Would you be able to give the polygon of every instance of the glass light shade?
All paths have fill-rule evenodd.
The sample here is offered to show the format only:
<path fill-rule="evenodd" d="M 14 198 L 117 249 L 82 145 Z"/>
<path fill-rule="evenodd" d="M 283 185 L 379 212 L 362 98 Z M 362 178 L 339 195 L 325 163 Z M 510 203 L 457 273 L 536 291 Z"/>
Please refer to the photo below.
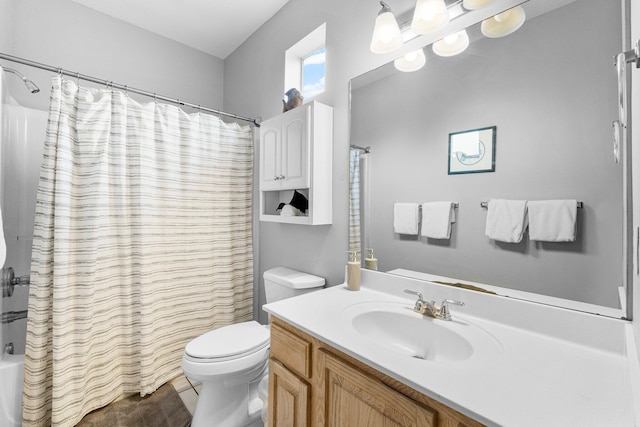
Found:
<path fill-rule="evenodd" d="M 370 46 L 370 50 L 374 53 L 381 54 L 392 52 L 402 46 L 403 40 L 400 30 L 395 17 L 388 7 L 383 4 L 383 8 L 376 19 L 372 38 Z"/>
<path fill-rule="evenodd" d="M 491 4 L 494 0 L 463 0 L 463 7 L 467 10 L 475 10 L 483 8 Z"/>
<path fill-rule="evenodd" d="M 454 56 L 464 51 L 469 45 L 469 38 L 466 30 L 461 30 L 461 31 L 447 36 L 439 40 L 432 45 L 433 52 L 438 55 L 445 57 Z"/>
<path fill-rule="evenodd" d="M 422 68 L 426 63 L 426 57 L 422 48 L 414 51 L 410 52 L 395 60 L 394 63 L 395 68 L 403 72 L 411 72 L 416 71 Z"/>
<path fill-rule="evenodd" d="M 496 38 L 508 35 L 514 32 L 522 26 L 526 18 L 524 9 L 520 6 L 517 6 L 483 21 L 481 25 L 481 31 L 484 36 L 491 38 Z"/>
<path fill-rule="evenodd" d="M 450 22 L 449 14 L 444 0 L 417 0 L 411 25 L 411 29 L 418 34 L 426 34 L 440 29 Z"/>

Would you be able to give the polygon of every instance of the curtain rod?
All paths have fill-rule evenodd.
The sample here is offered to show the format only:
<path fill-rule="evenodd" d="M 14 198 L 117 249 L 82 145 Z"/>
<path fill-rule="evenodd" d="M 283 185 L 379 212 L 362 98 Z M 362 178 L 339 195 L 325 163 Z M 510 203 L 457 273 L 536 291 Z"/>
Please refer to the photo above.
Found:
<path fill-rule="evenodd" d="M 365 152 L 366 153 L 370 153 L 371 151 L 371 146 L 363 147 L 357 145 L 351 144 L 350 147 L 351 148 L 360 150 Z"/>
<path fill-rule="evenodd" d="M 2 59 L 45 70 L 87 81 L 129 92 L 180 105 L 191 107 L 214 114 L 249 122 L 258 127 L 260 126 L 260 119 L 255 119 L 200 106 L 196 104 L 185 102 L 178 99 L 171 98 L 154 93 L 138 89 L 115 83 L 114 82 L 66 70 L 18 57 L 5 54 L 0 52 L 0 59 Z"/>

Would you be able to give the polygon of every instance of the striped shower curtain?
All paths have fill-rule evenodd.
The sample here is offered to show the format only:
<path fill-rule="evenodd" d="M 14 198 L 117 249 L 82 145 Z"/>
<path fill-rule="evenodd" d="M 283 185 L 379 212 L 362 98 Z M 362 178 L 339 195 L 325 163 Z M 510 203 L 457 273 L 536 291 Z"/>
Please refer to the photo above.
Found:
<path fill-rule="evenodd" d="M 86 414 L 127 393 L 148 394 L 181 373 L 180 363 L 184 346 L 190 339 L 213 328 L 252 318 L 253 283 L 251 229 L 253 154 L 252 129 L 227 123 L 207 114 L 188 114 L 174 106 L 156 103 L 139 104 L 121 92 L 104 89 L 88 89 L 54 76 L 47 132 L 37 199 L 25 361 L 24 426 L 73 426 Z"/>
<path fill-rule="evenodd" d="M 349 193 L 349 251 L 361 252 L 361 225 L 360 216 L 361 218 L 360 202 L 361 198 L 360 193 L 360 164 L 361 158 L 359 149 L 350 149 L 350 170 Z"/>

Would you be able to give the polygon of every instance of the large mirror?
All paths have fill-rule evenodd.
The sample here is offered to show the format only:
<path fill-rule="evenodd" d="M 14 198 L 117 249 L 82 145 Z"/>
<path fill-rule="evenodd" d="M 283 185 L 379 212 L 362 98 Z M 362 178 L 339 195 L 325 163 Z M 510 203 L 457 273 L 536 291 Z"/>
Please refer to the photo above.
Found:
<path fill-rule="evenodd" d="M 621 1 L 583 0 L 565 1 L 531 0 L 523 5 L 528 19 L 518 31 L 503 38 L 484 38 L 478 25 L 467 29 L 471 42 L 465 52 L 453 57 L 436 56 L 429 45 L 424 48 L 427 59 L 425 68 L 409 73 L 396 71 L 391 63 L 351 80 L 351 116 L 350 245 L 366 255 L 366 248 L 373 248 L 379 271 L 453 283 L 471 284 L 504 295 L 541 301 L 623 318 L 621 297 L 625 279 L 623 247 L 624 207 L 624 168 L 613 160 L 612 122 L 617 116 L 617 81 L 612 57 L 623 50 L 622 11 Z M 494 199 L 539 200 L 574 199 L 582 203 L 577 212 L 576 239 L 572 242 L 538 242 L 525 237 L 518 243 L 505 243 L 489 239 L 485 234 L 487 210 L 482 203 Z M 394 203 L 421 203 L 431 201 L 452 201 L 457 205 L 449 239 L 435 239 L 394 233 Z M 495 170 L 485 173 L 448 174 L 448 135 L 465 130 L 495 127 Z"/>

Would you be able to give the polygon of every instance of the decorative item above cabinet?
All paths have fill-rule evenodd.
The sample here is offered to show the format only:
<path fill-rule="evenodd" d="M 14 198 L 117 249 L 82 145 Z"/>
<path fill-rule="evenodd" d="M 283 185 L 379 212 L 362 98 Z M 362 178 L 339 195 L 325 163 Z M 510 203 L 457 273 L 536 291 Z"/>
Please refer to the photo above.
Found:
<path fill-rule="evenodd" d="M 313 225 L 332 224 L 332 159 L 333 137 L 333 108 L 315 101 L 311 101 L 303 105 L 262 122 L 260 129 L 259 176 L 260 200 L 260 221 Z M 308 208 L 305 213 L 297 209 L 281 209 L 281 204 L 289 205 L 296 191 L 308 199 Z"/>

